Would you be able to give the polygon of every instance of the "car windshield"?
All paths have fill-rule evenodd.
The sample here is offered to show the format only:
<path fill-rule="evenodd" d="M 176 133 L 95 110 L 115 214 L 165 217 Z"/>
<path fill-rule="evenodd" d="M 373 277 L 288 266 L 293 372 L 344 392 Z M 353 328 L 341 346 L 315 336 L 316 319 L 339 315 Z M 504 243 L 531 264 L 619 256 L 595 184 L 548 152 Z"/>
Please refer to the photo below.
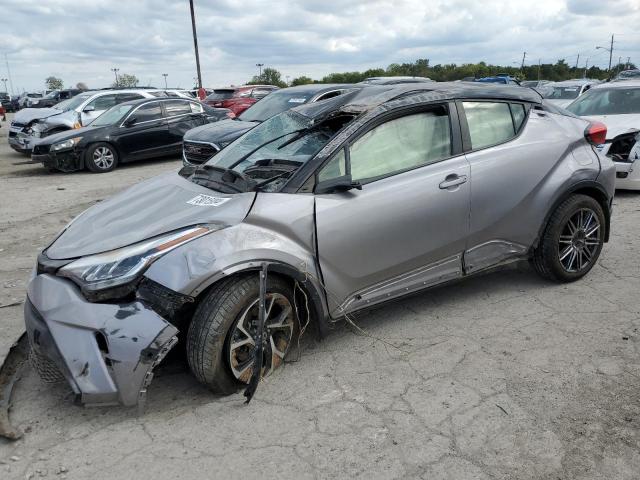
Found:
<path fill-rule="evenodd" d="M 133 105 L 121 104 L 113 107 L 106 111 L 89 124 L 94 127 L 99 126 L 106 126 L 115 124 L 121 120 L 133 107 Z"/>
<path fill-rule="evenodd" d="M 26 96 L 30 98 L 42 98 L 42 94 L 38 93 L 28 93 Z"/>
<path fill-rule="evenodd" d="M 600 115 L 640 114 L 640 88 L 635 88 L 626 87 L 622 88 L 600 88 L 591 90 L 568 106 L 567 110 L 579 116 Z"/>
<path fill-rule="evenodd" d="M 58 93 L 58 91 L 53 91 L 49 93 L 43 98 L 48 99 L 55 99 Z"/>
<path fill-rule="evenodd" d="M 94 94 L 90 93 L 87 93 L 85 94 L 81 94 L 69 99 L 63 101 L 56 104 L 53 108 L 64 111 L 74 110 L 87 100 Z"/>
<path fill-rule="evenodd" d="M 640 78 L 640 70 L 630 70 L 626 71 L 623 71 L 618 74 L 618 78 L 623 79 L 636 78 Z"/>
<path fill-rule="evenodd" d="M 294 92 L 280 91 L 272 93 L 253 105 L 239 116 L 239 119 L 243 121 L 253 121 L 262 122 L 273 116 L 297 106 L 306 103 L 314 95 L 309 92 Z"/>
<path fill-rule="evenodd" d="M 575 85 L 571 86 L 550 86 L 545 95 L 545 98 L 550 99 L 558 99 L 556 100 L 565 99 L 573 99 L 577 98 L 580 92 L 581 86 Z"/>
<path fill-rule="evenodd" d="M 234 90 L 230 89 L 216 89 L 213 93 L 206 97 L 206 100 L 213 101 L 219 101 L 227 99 L 232 98 L 234 93 Z"/>

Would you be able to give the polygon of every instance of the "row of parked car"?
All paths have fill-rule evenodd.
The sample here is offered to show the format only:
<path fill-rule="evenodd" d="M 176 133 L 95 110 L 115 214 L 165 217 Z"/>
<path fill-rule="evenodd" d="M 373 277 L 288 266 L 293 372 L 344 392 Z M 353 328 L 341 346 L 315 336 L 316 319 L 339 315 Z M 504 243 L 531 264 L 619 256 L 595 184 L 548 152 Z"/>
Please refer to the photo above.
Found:
<path fill-rule="evenodd" d="M 430 79 L 422 77 L 373 77 L 357 84 L 313 84 L 281 89 L 268 85 L 249 85 L 215 89 L 201 102 L 191 92 L 171 90 L 132 89 L 74 92 L 75 96 L 47 108 L 27 109 L 17 113 L 10 127 L 9 143 L 17 151 L 31 155 L 33 162 L 42 162 L 46 167 L 69 172 L 86 168 L 95 172 L 107 172 L 124 162 L 181 153 L 184 166 L 198 166 L 204 164 L 228 145 L 259 124 L 282 112 L 305 104 L 318 102 L 374 85 L 388 85 L 406 83 L 430 83 Z M 618 184 L 620 188 L 640 188 L 640 166 L 633 163 L 640 155 L 640 80 L 634 80 L 632 72 L 624 72 L 619 81 L 604 83 L 586 78 L 553 83 L 545 81 L 523 82 L 522 86 L 530 86 L 543 96 L 548 104 L 567 109 L 574 114 L 603 122 L 609 127 L 607 139 L 598 148 L 615 160 L 618 167 Z M 517 87 L 511 77 L 501 75 L 484 79 L 475 79 L 476 83 Z"/>

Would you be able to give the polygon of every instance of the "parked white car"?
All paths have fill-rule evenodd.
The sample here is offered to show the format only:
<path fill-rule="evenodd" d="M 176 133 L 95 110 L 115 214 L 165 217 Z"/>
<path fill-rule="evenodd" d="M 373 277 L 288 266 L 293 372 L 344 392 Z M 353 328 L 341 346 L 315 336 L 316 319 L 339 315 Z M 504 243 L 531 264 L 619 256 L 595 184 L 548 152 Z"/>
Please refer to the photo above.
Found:
<path fill-rule="evenodd" d="M 598 148 L 615 162 L 617 171 L 616 188 L 625 189 L 640 190 L 640 80 L 628 80 L 623 82 L 614 82 L 597 85 L 584 95 L 577 99 L 566 108 L 571 112 L 586 119 L 599 121 L 607 125 L 607 133 L 606 142 Z"/>
<path fill-rule="evenodd" d="M 546 100 L 550 103 L 558 107 L 565 108 L 580 96 L 599 83 L 598 81 L 586 79 L 577 79 L 551 83 L 546 84 L 541 92 Z"/>

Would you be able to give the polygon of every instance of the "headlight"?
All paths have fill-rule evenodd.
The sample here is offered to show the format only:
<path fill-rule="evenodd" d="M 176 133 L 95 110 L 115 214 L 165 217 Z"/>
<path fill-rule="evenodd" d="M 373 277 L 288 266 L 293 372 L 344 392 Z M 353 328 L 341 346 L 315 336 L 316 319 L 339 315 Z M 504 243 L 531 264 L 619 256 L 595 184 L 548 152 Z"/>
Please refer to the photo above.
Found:
<path fill-rule="evenodd" d="M 51 151 L 57 151 L 69 149 L 73 148 L 82 138 L 83 137 L 75 137 L 61 142 L 55 143 L 51 146 Z"/>
<path fill-rule="evenodd" d="M 32 100 L 31 103 L 32 104 L 34 105 L 39 103 L 39 100 Z"/>
<path fill-rule="evenodd" d="M 68 277 L 81 286 L 83 290 L 94 291 L 127 284 L 137 277 L 156 259 L 173 249 L 214 230 L 222 228 L 222 226 L 195 226 L 112 251 L 81 258 L 63 267 L 58 271 L 58 275 Z"/>

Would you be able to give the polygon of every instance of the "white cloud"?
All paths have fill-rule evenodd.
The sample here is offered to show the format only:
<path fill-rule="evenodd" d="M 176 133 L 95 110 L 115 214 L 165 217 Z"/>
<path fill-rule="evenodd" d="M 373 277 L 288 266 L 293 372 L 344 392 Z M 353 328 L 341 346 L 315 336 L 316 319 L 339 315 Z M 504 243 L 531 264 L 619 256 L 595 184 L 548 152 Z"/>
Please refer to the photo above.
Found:
<path fill-rule="evenodd" d="M 611 33 L 616 33 L 614 63 L 619 55 L 640 62 L 640 35 L 634 25 L 640 24 L 640 3 L 636 0 L 530 0 L 515 2 L 500 0 L 276 0 L 219 0 L 214 2 L 195 0 L 203 79 L 206 85 L 237 84 L 248 80 L 256 71 L 256 62 L 277 68 L 292 78 L 302 74 L 318 78 L 333 71 L 352 71 L 429 58 L 432 64 L 486 61 L 506 65 L 520 62 L 523 51 L 527 51 L 527 62 L 553 62 L 563 57 L 571 64 L 580 56 L 580 65 L 589 58 L 589 64 L 608 65 L 608 53 L 603 50 L 595 50 L 595 45 L 606 45 Z M 163 85 L 162 73 L 169 73 L 168 83 L 185 87 L 192 85 L 195 69 L 188 2 L 184 0 L 94 0 L 87 2 L 72 0 L 3 0 L 2 12 L 4 20 L 0 53 L 7 53 L 15 88 L 40 89 L 48 75 L 60 76 L 70 86 L 81 80 L 93 88 L 107 86 L 112 78 L 111 67 L 137 75 L 143 84 Z M 5 75 L 4 62 L 0 62 L 0 74 Z"/>

